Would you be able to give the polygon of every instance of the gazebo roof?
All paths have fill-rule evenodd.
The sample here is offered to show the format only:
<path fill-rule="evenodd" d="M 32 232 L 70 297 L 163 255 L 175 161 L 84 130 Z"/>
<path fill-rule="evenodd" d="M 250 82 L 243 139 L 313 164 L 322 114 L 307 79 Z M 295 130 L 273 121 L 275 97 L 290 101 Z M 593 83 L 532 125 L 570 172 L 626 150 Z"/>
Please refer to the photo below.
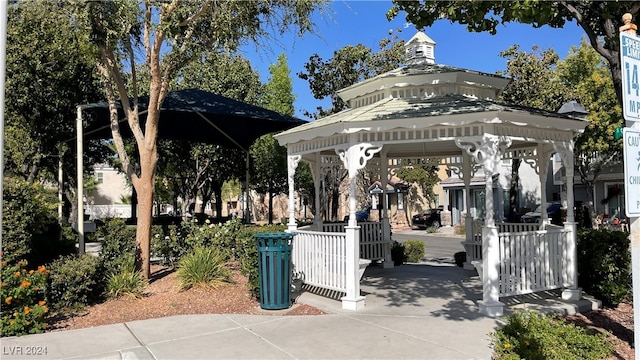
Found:
<path fill-rule="evenodd" d="M 536 139 L 553 139 L 563 134 L 563 140 L 569 139 L 582 130 L 587 125 L 587 121 L 537 109 L 505 104 L 489 100 L 479 99 L 462 95 L 445 95 L 419 99 L 387 98 L 372 104 L 353 109 L 349 109 L 285 131 L 275 136 L 281 144 L 286 145 L 339 135 L 359 132 L 364 133 L 401 132 L 408 133 L 394 140 L 393 135 L 379 137 L 373 136 L 372 139 L 384 139 L 384 143 L 396 143 L 396 148 L 402 146 L 413 156 L 424 153 L 427 141 L 434 143 L 434 153 L 446 152 L 441 140 L 449 139 L 452 154 L 459 153 L 460 149 L 451 141 L 454 137 L 480 135 L 489 132 L 496 132 L 497 127 L 502 127 L 502 134 L 511 134 L 515 141 L 527 142 Z M 459 129 L 451 132 L 452 127 Z M 429 134 L 423 133 L 429 129 Z M 489 126 L 494 130 L 488 131 Z"/>

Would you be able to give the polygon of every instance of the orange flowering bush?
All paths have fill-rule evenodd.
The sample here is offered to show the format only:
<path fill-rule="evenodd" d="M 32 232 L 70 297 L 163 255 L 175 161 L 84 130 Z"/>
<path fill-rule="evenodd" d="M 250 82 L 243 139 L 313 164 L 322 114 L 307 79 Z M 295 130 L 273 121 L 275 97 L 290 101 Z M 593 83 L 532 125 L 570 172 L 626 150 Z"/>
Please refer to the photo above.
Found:
<path fill-rule="evenodd" d="M 0 296 L 0 316 L 2 327 L 2 336 L 9 336 L 39 333 L 43 332 L 46 326 L 45 316 L 49 310 L 45 301 L 45 288 L 50 271 L 43 266 L 39 266 L 36 270 L 27 270 L 27 260 L 22 260 L 13 265 L 8 265 L 6 261 L 1 262 L 2 269 L 1 273 Z"/>

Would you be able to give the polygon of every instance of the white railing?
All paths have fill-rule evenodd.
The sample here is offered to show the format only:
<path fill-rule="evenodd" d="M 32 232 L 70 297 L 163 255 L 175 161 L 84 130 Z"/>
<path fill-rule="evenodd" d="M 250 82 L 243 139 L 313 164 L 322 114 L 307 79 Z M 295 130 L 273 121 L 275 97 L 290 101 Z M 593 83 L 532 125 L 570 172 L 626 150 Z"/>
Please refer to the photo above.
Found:
<path fill-rule="evenodd" d="M 346 292 L 346 234 L 343 232 L 317 232 L 313 231 L 297 230 L 294 237 L 292 249 L 292 259 L 294 276 L 301 279 L 306 284 L 332 290 Z"/>
<path fill-rule="evenodd" d="M 499 233 L 499 252 L 500 256 L 499 269 L 499 296 L 506 296 L 523 294 L 560 288 L 570 285 L 565 269 L 567 261 L 566 248 L 569 230 L 561 229 L 554 229 L 530 232 L 510 233 Z"/>
<path fill-rule="evenodd" d="M 470 241 L 466 241 L 462 242 L 466 253 L 466 262 L 471 264 L 475 261 L 482 261 L 482 223 L 479 221 L 473 221 L 473 235 Z M 540 230 L 540 224 L 536 223 L 499 223 L 496 224 L 499 233 L 515 233 L 536 231 Z M 546 224 L 548 225 L 544 226 L 548 229 L 552 228 L 559 229 L 563 228 L 555 225 Z"/>
<path fill-rule="evenodd" d="M 499 223 L 495 225 L 497 225 L 499 233 L 507 233 L 536 231 L 541 229 L 539 223 Z"/>
<path fill-rule="evenodd" d="M 383 235 L 383 228 L 381 222 L 358 222 L 358 226 L 360 226 L 360 258 L 372 260 L 381 260 L 385 258 L 385 254 L 390 253 L 391 238 L 385 239 Z M 335 233 L 343 233 L 345 230 L 346 223 L 322 223 L 322 232 Z"/>

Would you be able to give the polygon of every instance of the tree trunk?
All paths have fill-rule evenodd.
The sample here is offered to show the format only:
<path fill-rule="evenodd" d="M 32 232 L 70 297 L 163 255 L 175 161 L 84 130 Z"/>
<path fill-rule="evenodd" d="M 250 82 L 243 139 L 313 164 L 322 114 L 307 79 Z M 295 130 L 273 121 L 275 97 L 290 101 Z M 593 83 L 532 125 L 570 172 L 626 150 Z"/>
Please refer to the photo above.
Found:
<path fill-rule="evenodd" d="M 140 176 L 132 181 L 137 193 L 138 205 L 138 216 L 136 236 L 136 248 L 135 261 L 136 269 L 140 270 L 142 275 L 145 279 L 149 279 L 150 275 L 150 244 L 152 224 L 153 197 L 154 189 L 155 168 L 157 160 L 157 150 L 155 146 L 150 149 L 139 148 L 141 161 Z"/>
<path fill-rule="evenodd" d="M 222 209 L 223 205 L 222 194 L 222 187 L 216 185 L 212 188 L 216 203 L 215 201 L 216 218 L 221 221 L 222 215 Z"/>

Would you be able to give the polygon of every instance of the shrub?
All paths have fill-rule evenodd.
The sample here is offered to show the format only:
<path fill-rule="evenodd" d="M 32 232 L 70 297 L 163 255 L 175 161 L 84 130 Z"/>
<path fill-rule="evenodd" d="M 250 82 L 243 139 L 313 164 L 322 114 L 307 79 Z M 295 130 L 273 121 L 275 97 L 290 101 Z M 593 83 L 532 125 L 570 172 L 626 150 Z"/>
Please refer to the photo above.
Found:
<path fill-rule="evenodd" d="M 56 260 L 50 265 L 51 271 L 49 289 L 48 287 L 47 296 L 53 306 L 57 309 L 62 309 L 75 310 L 103 299 L 104 289 L 105 289 L 103 275 L 104 271 L 99 258 L 89 254 L 62 257 Z"/>
<path fill-rule="evenodd" d="M 168 225 L 166 226 L 154 226 L 152 230 L 153 235 L 151 240 L 152 252 L 157 256 L 161 256 L 164 264 L 174 267 L 181 257 L 185 255 L 189 250 L 186 244 L 181 225 Z"/>
<path fill-rule="evenodd" d="M 494 359 L 591 359 L 595 360 L 605 358 L 613 352 L 613 346 L 607 342 L 604 334 L 589 335 L 585 329 L 565 322 L 559 318 L 532 311 L 518 311 L 507 317 L 505 326 L 492 333 L 494 353 Z"/>
<path fill-rule="evenodd" d="M 231 273 L 221 252 L 215 247 L 197 247 L 194 252 L 186 255 L 181 259 L 178 265 L 177 276 L 180 281 L 181 289 L 187 289 L 199 285 L 212 286 L 216 286 L 222 283 L 231 281 Z"/>
<path fill-rule="evenodd" d="M 577 238 L 578 266 L 578 284 L 588 293 L 601 300 L 604 306 L 614 307 L 629 296 L 631 285 L 630 254 L 629 250 L 630 242 L 627 233 L 602 229 L 600 230 L 588 230 L 580 231 Z"/>
<path fill-rule="evenodd" d="M 425 231 L 428 233 L 437 233 L 439 228 L 440 227 L 433 226 L 429 226 L 431 227 L 427 227 Z"/>
<path fill-rule="evenodd" d="M 259 288 L 260 284 L 258 264 L 258 258 L 257 243 L 253 234 L 269 232 L 267 233 L 280 232 L 285 230 L 286 226 L 282 224 L 277 224 L 258 227 L 252 226 L 243 226 L 238 229 L 235 238 L 235 248 L 234 253 L 235 259 L 239 262 L 242 274 L 248 276 L 248 283 L 249 289 L 255 297 L 259 297 Z"/>
<path fill-rule="evenodd" d="M 110 273 L 107 278 L 107 295 L 111 298 L 116 298 L 126 294 L 135 297 L 140 296 L 147 283 L 146 282 L 139 272 L 132 269 L 125 269 L 121 272 L 116 274 Z"/>
<path fill-rule="evenodd" d="M 134 227 L 130 227 L 125 224 L 124 220 L 115 218 L 106 221 L 104 226 L 100 228 L 100 236 L 102 237 L 101 246 L 101 253 L 100 258 L 104 268 L 107 273 L 112 273 L 116 274 L 121 272 L 126 269 L 127 265 L 135 258 L 136 236 L 136 231 Z"/>
<path fill-rule="evenodd" d="M 48 311 L 44 293 L 49 272 L 44 266 L 40 266 L 35 270 L 27 270 L 28 261 L 22 260 L 13 265 L 9 265 L 6 261 L 2 261 L 0 296 L 0 315 L 2 327 L 2 336 L 12 336 L 39 333 L 43 332 L 47 325 L 45 321 L 45 315 Z"/>
<path fill-rule="evenodd" d="M 408 262 L 419 262 L 424 257 L 425 253 L 425 246 L 423 242 L 418 240 L 409 240 L 404 243 L 406 258 Z"/>
<path fill-rule="evenodd" d="M 462 252 L 456 252 L 454 255 L 455 264 L 459 267 L 463 267 L 464 262 L 466 262 L 466 252 L 464 251 L 460 251 Z"/>
<path fill-rule="evenodd" d="M 34 264 L 41 264 L 46 263 L 61 255 L 66 255 L 75 250 L 73 242 L 69 242 L 67 238 L 62 236 L 62 231 L 57 218 L 57 198 L 54 192 L 46 189 L 40 184 L 27 182 L 16 178 L 10 178 L 4 182 L 3 197 L 2 248 L 4 261 L 11 265 L 15 264 L 18 260 L 25 259 Z"/>
<path fill-rule="evenodd" d="M 180 225 L 173 228 L 169 227 L 168 232 L 164 229 L 155 228 L 153 237 L 154 249 L 158 249 L 168 263 L 176 263 L 187 254 L 193 253 L 196 248 L 201 248 L 216 247 L 224 261 L 239 265 L 242 274 L 248 276 L 250 289 L 255 296 L 259 296 L 259 279 L 257 249 L 257 245 L 253 235 L 262 232 L 281 232 L 286 229 L 286 225 L 280 224 L 261 226 L 249 226 L 243 225 L 240 219 L 236 218 L 228 221 L 223 224 L 214 225 L 204 220 L 201 224 L 196 221 L 184 222 Z"/>
<path fill-rule="evenodd" d="M 403 263 L 407 261 L 407 257 L 405 254 L 405 248 L 403 244 L 396 241 L 394 241 L 391 248 L 391 256 L 394 263 L 394 266 L 398 266 L 403 264 Z"/>

